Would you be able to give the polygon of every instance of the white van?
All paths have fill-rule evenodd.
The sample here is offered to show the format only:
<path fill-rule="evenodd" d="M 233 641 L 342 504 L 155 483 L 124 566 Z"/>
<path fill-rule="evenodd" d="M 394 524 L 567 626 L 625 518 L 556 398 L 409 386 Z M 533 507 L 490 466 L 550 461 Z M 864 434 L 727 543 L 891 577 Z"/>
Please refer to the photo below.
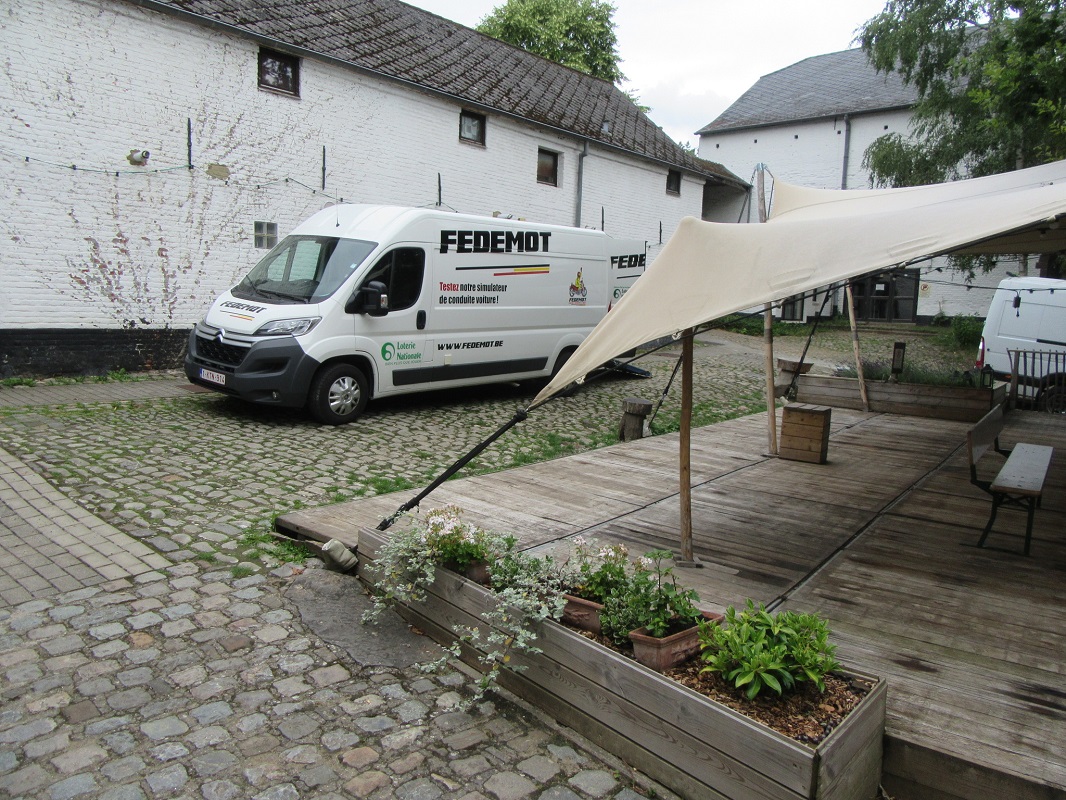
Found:
<path fill-rule="evenodd" d="M 1018 380 L 1019 396 L 1034 401 L 1039 409 L 1066 413 L 1066 280 L 1025 277 L 1015 277 L 1002 280 L 993 297 L 984 325 L 976 368 L 990 367 L 998 379 L 1010 381 L 1013 371 L 1013 362 L 1009 351 L 1021 351 Z"/>
<path fill-rule="evenodd" d="M 341 424 L 357 418 L 370 398 L 485 383 L 550 377 L 647 266 L 645 242 L 617 240 L 597 231 L 425 209 L 366 205 L 338 205 L 316 213 L 269 252 L 240 283 L 219 297 L 190 335 L 184 370 L 191 382 L 257 403 L 285 407 L 305 407 L 322 423 Z"/>

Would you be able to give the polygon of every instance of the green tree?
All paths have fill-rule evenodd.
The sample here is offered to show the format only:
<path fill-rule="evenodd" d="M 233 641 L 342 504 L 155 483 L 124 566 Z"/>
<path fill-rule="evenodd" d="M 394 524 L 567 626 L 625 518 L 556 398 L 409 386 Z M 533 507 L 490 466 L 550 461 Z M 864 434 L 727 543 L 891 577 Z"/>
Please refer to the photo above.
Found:
<path fill-rule="evenodd" d="M 626 80 L 619 67 L 620 62 L 613 18 L 614 6 L 605 0 L 508 0 L 485 17 L 477 27 L 478 31 L 587 74 L 616 83 Z"/>
<path fill-rule="evenodd" d="M 889 0 L 882 13 L 865 23 L 858 39 L 878 72 L 898 71 L 905 82 L 916 87 L 919 99 L 913 110 L 911 135 L 890 134 L 876 140 L 865 152 L 864 163 L 876 185 L 916 185 L 1009 171 L 1066 157 L 1066 14 L 1056 0 Z"/>

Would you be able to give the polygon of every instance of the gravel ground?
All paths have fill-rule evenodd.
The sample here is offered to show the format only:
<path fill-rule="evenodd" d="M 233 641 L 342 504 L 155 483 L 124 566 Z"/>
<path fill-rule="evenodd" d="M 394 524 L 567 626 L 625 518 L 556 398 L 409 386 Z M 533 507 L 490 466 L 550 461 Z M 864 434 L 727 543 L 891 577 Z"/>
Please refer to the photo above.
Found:
<path fill-rule="evenodd" d="M 178 562 L 196 558 L 249 570 L 277 566 L 265 540 L 277 514 L 396 490 L 420 488 L 497 429 L 530 400 L 535 388 L 508 384 L 458 391 L 429 393 L 374 402 L 358 422 L 341 428 L 318 425 L 300 411 L 265 409 L 214 394 L 46 406 L 7 406 L 0 408 L 0 430 L 7 449 L 83 507 Z M 499 440 L 460 475 L 492 471 L 592 449 L 616 441 L 622 398 L 633 396 L 658 402 L 676 363 L 678 348 L 671 347 L 641 359 L 638 365 L 652 373 L 651 379 L 609 378 L 592 383 L 572 397 L 556 399 L 531 413 L 528 419 Z M 702 335 L 696 349 L 695 424 L 704 424 L 765 410 L 762 341 L 756 338 L 718 331 Z M 906 340 L 908 361 L 947 370 L 966 369 L 970 355 L 944 346 L 940 337 L 897 330 L 872 329 L 861 334 L 864 358 L 889 361 L 894 340 Z M 807 356 L 821 375 L 852 362 L 849 331 L 821 330 Z M 677 427 L 679 380 L 658 411 L 656 431 Z M 779 357 L 798 358 L 806 340 L 802 337 L 777 337 L 774 352 Z M 184 381 L 171 373 L 149 376 L 152 380 Z"/>

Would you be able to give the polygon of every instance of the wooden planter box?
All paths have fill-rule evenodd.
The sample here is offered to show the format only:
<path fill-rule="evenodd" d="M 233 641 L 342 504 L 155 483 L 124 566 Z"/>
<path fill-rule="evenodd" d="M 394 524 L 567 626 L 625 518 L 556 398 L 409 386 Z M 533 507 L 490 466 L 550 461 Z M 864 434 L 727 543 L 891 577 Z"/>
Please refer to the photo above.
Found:
<path fill-rule="evenodd" d="M 870 694 L 818 748 L 807 747 L 693 691 L 558 624 L 548 622 L 539 629 L 539 656 L 516 655 L 512 662 L 526 668 L 521 672 L 502 671 L 500 684 L 684 797 L 739 800 L 804 798 L 873 800 L 880 783 L 885 712 L 885 681 L 863 675 L 857 676 L 875 682 Z M 489 590 L 441 569 L 426 601 L 399 611 L 439 641 L 453 642 L 452 625 L 482 625 L 481 612 L 494 606 Z M 361 564 L 373 559 L 383 540 L 380 531 L 362 530 L 359 551 Z M 474 653 L 463 659 L 477 665 Z"/>
<path fill-rule="evenodd" d="M 991 388 L 937 386 L 918 384 L 875 382 L 867 381 L 866 386 L 871 411 L 972 422 L 977 421 L 995 405 L 1004 402 L 1008 387 L 1006 383 L 998 383 Z M 801 375 L 797 380 L 796 402 L 809 404 L 863 410 L 857 378 L 849 378 Z"/>

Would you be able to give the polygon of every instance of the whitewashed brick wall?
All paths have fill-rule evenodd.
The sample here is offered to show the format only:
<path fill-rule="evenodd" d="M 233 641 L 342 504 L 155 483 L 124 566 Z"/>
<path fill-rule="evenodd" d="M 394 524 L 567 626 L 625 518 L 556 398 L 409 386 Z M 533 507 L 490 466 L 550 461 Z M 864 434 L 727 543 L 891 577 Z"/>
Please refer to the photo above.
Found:
<path fill-rule="evenodd" d="M 907 111 L 890 111 L 881 113 L 852 116 L 850 123 L 851 131 L 849 139 L 843 117 L 736 131 L 708 134 L 701 137 L 698 154 L 703 158 L 718 162 L 742 178 L 747 179 L 758 163 L 764 163 L 775 178 L 794 184 L 817 188 L 840 189 L 844 166 L 845 140 L 849 140 L 847 188 L 870 188 L 868 173 L 861 168 L 863 152 L 879 136 L 892 132 L 906 133 L 910 117 Z"/>
<path fill-rule="evenodd" d="M 252 246 L 254 221 L 276 222 L 282 237 L 301 220 L 339 197 L 345 201 L 414 205 L 436 204 L 439 173 L 444 205 L 470 214 L 500 212 L 546 222 L 575 223 L 580 142 L 515 120 L 489 115 L 485 148 L 459 141 L 459 104 L 313 59 L 302 60 L 300 99 L 257 89 L 257 43 L 116 0 L 19 0 L 0 19 L 2 121 L 0 125 L 0 328 L 178 328 L 192 326 L 219 292 L 233 284 L 263 253 Z M 686 178 L 680 198 L 665 194 L 666 169 L 592 145 L 586 163 L 582 224 L 599 228 L 601 205 L 609 234 L 657 241 L 660 222 L 667 238 L 683 215 L 700 215 L 703 184 Z M 560 186 L 540 186 L 536 180 L 537 149 L 542 146 L 562 153 Z M 152 152 L 147 167 L 130 166 L 125 157 L 134 147 Z M 193 169 L 187 169 L 187 124 L 191 120 Z M 322 187 L 323 147 L 325 151 L 325 191 Z"/>

